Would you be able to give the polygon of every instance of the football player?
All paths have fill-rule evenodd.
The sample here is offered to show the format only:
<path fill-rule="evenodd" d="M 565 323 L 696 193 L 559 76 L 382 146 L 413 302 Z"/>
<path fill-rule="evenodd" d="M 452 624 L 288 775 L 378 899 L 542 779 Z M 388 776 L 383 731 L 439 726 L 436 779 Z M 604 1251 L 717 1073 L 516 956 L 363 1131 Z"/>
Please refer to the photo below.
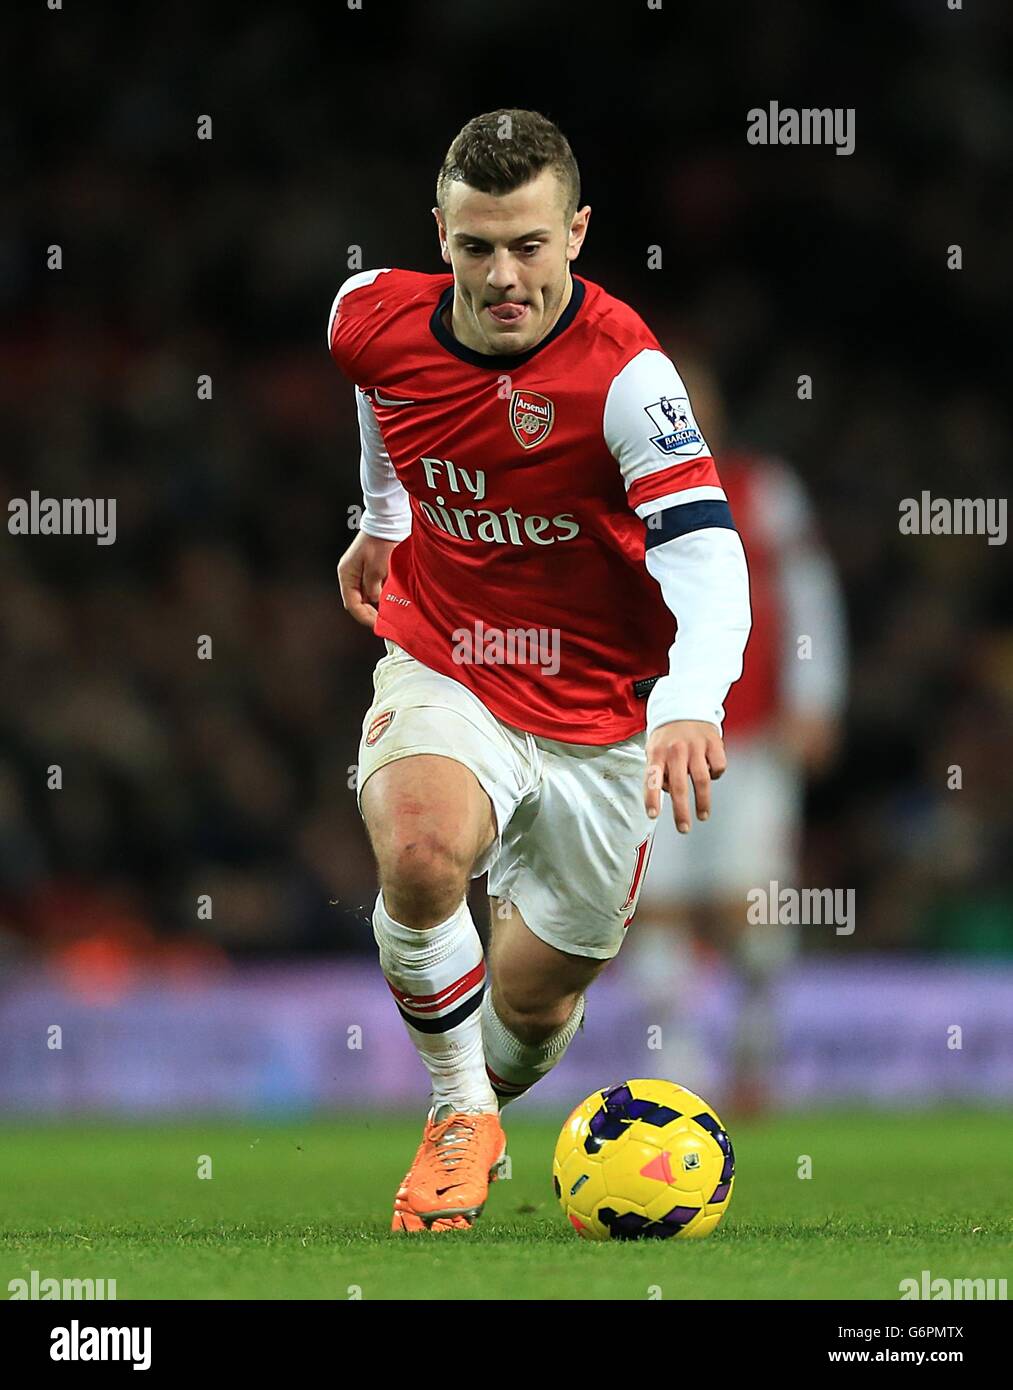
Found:
<path fill-rule="evenodd" d="M 664 790 L 681 833 L 691 830 L 691 786 L 698 820 L 710 815 L 712 781 L 724 772 L 723 699 L 740 672 L 750 621 L 746 561 L 720 480 L 676 368 L 634 309 L 573 272 L 592 209 L 581 205 L 578 168 L 564 134 L 538 112 L 503 109 L 473 118 L 454 139 L 439 172 L 434 216 L 445 274 L 386 269 L 355 273 L 339 289 L 328 324 L 329 351 L 354 384 L 362 440 L 363 524 L 337 569 L 346 610 L 385 641 L 358 755 L 358 798 L 380 873 L 373 925 L 384 976 L 433 1085 L 421 1146 L 395 1198 L 393 1230 L 438 1232 L 471 1227 L 505 1159 L 499 1108 L 531 1087 L 559 1061 L 582 1021 L 586 988 L 620 948 L 636 907 Z M 488 968 L 465 894 L 470 880 L 487 872 L 493 913 Z"/>

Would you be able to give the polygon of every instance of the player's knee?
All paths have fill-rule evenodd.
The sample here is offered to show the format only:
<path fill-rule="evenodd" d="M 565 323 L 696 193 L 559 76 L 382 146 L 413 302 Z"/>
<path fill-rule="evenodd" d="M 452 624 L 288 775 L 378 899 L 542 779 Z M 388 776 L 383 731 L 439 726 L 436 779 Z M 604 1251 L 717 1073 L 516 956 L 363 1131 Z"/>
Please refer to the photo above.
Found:
<path fill-rule="evenodd" d="M 537 1045 L 545 1041 L 565 1026 L 572 1014 L 580 995 L 574 995 L 551 1001 L 525 995 L 520 991 L 499 991 L 494 993 L 493 1002 L 497 1013 L 505 1027 L 521 1042 L 528 1045 Z"/>
<path fill-rule="evenodd" d="M 471 855 L 439 832 L 416 833 L 406 836 L 395 836 L 378 856 L 381 880 L 388 909 L 394 917 L 408 925 L 417 925 L 417 918 L 444 920 L 461 901 L 466 890 L 471 866 Z"/>

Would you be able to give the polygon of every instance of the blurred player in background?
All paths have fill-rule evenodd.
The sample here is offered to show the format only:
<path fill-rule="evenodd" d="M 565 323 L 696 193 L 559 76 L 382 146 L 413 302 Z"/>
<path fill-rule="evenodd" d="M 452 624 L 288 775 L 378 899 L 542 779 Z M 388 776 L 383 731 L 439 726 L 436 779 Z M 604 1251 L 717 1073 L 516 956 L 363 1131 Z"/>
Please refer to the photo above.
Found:
<path fill-rule="evenodd" d="M 775 881 L 782 887 L 804 887 L 799 878 L 805 780 L 829 769 L 839 745 L 846 688 L 846 615 L 833 561 L 822 545 L 804 486 L 797 472 L 780 459 L 743 448 L 724 448 L 727 430 L 724 406 L 715 378 L 701 363 L 679 358 L 703 430 L 711 444 L 749 564 L 753 625 L 742 676 L 726 699 L 727 772 L 715 794 L 715 814 L 686 841 L 675 833 L 670 816 L 660 817 L 638 913 L 624 959 L 637 975 L 648 1018 L 662 1027 L 664 1072 L 709 1095 L 714 1083 L 705 1051 L 694 1037 L 688 1016 L 691 997 L 709 950 L 719 950 L 732 963 L 741 989 L 731 1059 L 730 1107 L 742 1113 L 762 1109 L 777 1047 L 774 987 L 798 946 L 798 928 L 777 923 L 749 925 L 746 893 Z"/>

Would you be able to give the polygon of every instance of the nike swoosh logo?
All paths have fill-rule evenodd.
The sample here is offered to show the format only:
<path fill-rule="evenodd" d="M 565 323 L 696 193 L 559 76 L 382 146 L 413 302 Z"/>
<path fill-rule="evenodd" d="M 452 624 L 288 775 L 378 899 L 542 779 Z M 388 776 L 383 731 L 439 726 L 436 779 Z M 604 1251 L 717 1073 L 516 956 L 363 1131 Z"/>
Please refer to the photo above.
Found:
<path fill-rule="evenodd" d="M 403 400 L 383 397 L 379 389 L 375 387 L 373 394 L 375 402 L 379 405 L 387 407 L 393 407 L 410 405 L 416 403 L 414 400 Z"/>
<path fill-rule="evenodd" d="M 462 1185 L 460 1184 L 454 1184 L 440 1189 L 436 1189 L 436 1195 L 442 1195 L 453 1188 Z"/>

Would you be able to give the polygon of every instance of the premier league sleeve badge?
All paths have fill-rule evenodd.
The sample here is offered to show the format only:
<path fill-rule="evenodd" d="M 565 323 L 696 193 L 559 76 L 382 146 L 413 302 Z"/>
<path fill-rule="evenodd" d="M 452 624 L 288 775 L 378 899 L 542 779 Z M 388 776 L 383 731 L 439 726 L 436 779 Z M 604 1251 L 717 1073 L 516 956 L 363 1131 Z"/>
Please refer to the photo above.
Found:
<path fill-rule="evenodd" d="M 656 402 L 644 408 L 658 433 L 649 440 L 663 455 L 690 458 L 699 455 L 704 447 L 704 441 L 693 417 L 689 401 L 686 396 L 671 398 L 664 396 Z"/>

